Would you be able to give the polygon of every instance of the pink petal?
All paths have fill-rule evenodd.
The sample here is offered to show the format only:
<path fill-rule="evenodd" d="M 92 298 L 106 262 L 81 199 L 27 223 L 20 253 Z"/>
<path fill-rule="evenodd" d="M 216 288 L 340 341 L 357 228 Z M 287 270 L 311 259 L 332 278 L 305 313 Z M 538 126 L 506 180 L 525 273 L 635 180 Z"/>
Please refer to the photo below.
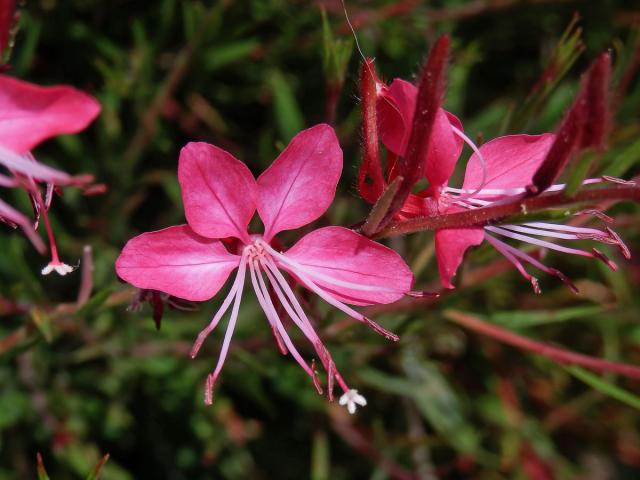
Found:
<path fill-rule="evenodd" d="M 401 79 L 395 79 L 388 88 L 383 88 L 379 95 L 377 109 L 379 130 L 381 140 L 388 150 L 400 156 L 404 155 L 407 145 L 414 114 L 417 95 L 417 89 L 413 84 Z"/>
<path fill-rule="evenodd" d="M 329 291 L 337 299 L 343 302 L 357 305 L 384 304 L 396 301 L 412 288 L 413 274 L 402 258 L 394 251 L 346 228 L 340 227 L 326 227 L 314 231 L 301 238 L 294 246 L 285 253 L 286 257 L 304 266 L 311 274 L 316 273 L 341 281 L 373 288 L 380 287 L 379 291 L 364 291 L 336 285 L 324 280 L 311 278 L 322 288 Z M 295 275 L 295 271 L 283 265 L 288 270 Z"/>
<path fill-rule="evenodd" d="M 452 131 L 452 125 L 462 132 L 463 127 L 459 119 L 452 114 L 442 109 L 439 109 L 434 123 L 428 150 L 428 155 L 425 161 L 425 166 L 424 173 L 431 186 L 436 188 L 446 185 L 455 168 L 456 163 L 462 151 L 464 141 Z"/>
<path fill-rule="evenodd" d="M 124 280 L 139 288 L 158 290 L 190 301 L 202 301 L 213 297 L 223 285 L 232 271 L 239 266 L 240 257 L 229 253 L 220 241 L 202 237 L 193 232 L 189 226 L 181 225 L 142 234 L 132 239 L 126 244 L 116 262 L 116 273 Z"/>
<path fill-rule="evenodd" d="M 334 198 L 336 188 L 342 169 L 342 152 L 333 128 L 325 124 L 319 124 L 297 134 L 273 163 L 258 179 L 258 193 L 257 206 L 258 212 L 265 226 L 265 238 L 267 242 L 280 231 L 294 229 L 312 222 L 324 213 Z"/>
<path fill-rule="evenodd" d="M 224 150 L 204 142 L 191 142 L 182 148 L 179 160 L 178 177 L 181 188 L 186 218 L 189 225 L 197 234 L 210 238 L 223 238 L 232 236 L 249 243 L 247 227 L 255 211 L 256 197 L 256 185 L 254 177 L 246 165 Z"/>
<path fill-rule="evenodd" d="M 469 247 L 479 245 L 484 240 L 484 231 L 482 227 L 476 227 L 474 228 L 446 229 L 436 231 L 435 236 L 435 244 L 438 267 L 442 285 L 446 288 L 454 288 L 451 281 L 463 259 L 464 254 Z"/>
<path fill-rule="evenodd" d="M 409 82 L 399 79 L 395 79 L 390 86 L 381 92 L 378 102 L 378 112 L 380 136 L 382 142 L 391 152 L 401 156 L 405 154 L 413 121 L 417 96 L 417 88 Z M 463 140 L 453 133 L 451 125 L 462 131 L 462 125 L 458 118 L 440 107 L 436 116 L 432 132 L 432 140 L 429 144 L 427 156 L 423 161 L 425 166 L 424 172 L 431 186 L 438 187 L 445 185 L 452 174 L 463 147 Z"/>
<path fill-rule="evenodd" d="M 42 87 L 0 74 L 0 145 L 19 153 L 27 152 L 46 139 L 57 135 L 75 133 L 85 129 L 99 113 L 101 108 L 98 102 L 92 97 L 74 88 L 67 86 Z"/>
<path fill-rule="evenodd" d="M 479 149 L 486 163 L 486 183 L 481 188 L 519 188 L 526 187 L 531 181 L 533 176 L 544 159 L 554 140 L 555 135 L 550 133 L 539 135 L 511 135 L 496 138 L 482 145 Z M 462 188 L 469 189 L 478 188 L 483 175 L 482 165 L 476 154 L 473 154 L 468 163 Z"/>

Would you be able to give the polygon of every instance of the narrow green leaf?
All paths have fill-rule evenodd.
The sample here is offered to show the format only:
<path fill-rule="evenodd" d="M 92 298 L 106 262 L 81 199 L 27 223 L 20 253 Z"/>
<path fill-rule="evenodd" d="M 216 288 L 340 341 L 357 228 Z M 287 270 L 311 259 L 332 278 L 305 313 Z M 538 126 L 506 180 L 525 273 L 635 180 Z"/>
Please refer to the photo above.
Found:
<path fill-rule="evenodd" d="M 640 397 L 618 386 L 606 381 L 582 368 L 574 366 L 570 366 L 568 367 L 564 367 L 568 372 L 578 379 L 600 392 L 625 404 L 637 409 L 640 409 Z"/>
<path fill-rule="evenodd" d="M 230 64 L 243 60 L 250 56 L 256 49 L 260 47 L 260 43 L 258 39 L 251 38 L 227 44 L 214 46 L 204 50 L 202 56 L 203 60 L 202 68 L 207 71 L 214 71 L 219 70 Z"/>
<path fill-rule="evenodd" d="M 640 139 L 638 139 L 632 143 L 620 153 L 616 155 L 614 159 L 612 159 L 609 165 L 605 170 L 605 174 L 614 177 L 621 177 L 629 170 L 640 162 Z"/>
<path fill-rule="evenodd" d="M 611 308 L 607 306 L 598 306 L 589 305 L 553 310 L 525 311 L 510 311 L 496 312 L 488 316 L 491 322 L 510 329 L 524 328 L 554 323 L 559 323 L 572 320 L 587 318 L 605 312 Z"/>
<path fill-rule="evenodd" d="M 86 480 L 98 480 L 100 476 L 101 470 L 104 465 L 108 460 L 110 456 L 110 454 L 106 453 L 108 454 L 105 454 L 94 468 L 92 472 L 87 476 Z"/>
<path fill-rule="evenodd" d="M 79 318 L 88 316 L 94 313 L 106 302 L 113 290 L 110 286 L 94 294 L 81 308 L 76 311 L 75 316 Z"/>
<path fill-rule="evenodd" d="M 311 474 L 310 476 L 312 480 L 330 480 L 330 459 L 329 444 L 326 431 L 322 430 L 319 430 L 314 433 L 312 449 Z"/>
<path fill-rule="evenodd" d="M 287 141 L 304 128 L 304 120 L 291 86 L 286 77 L 278 70 L 272 70 L 267 77 L 267 81 L 273 96 L 273 101 L 275 120 L 281 136 Z"/>
<path fill-rule="evenodd" d="M 51 320 L 49 316 L 42 310 L 36 307 L 35 307 L 30 311 L 31 318 L 33 322 L 41 333 L 45 339 L 47 343 L 51 343 L 53 339 L 53 332 Z"/>
<path fill-rule="evenodd" d="M 570 172 L 566 184 L 565 192 L 567 196 L 571 197 L 577 192 L 591 170 L 591 168 L 599 156 L 600 155 L 591 150 L 587 150 L 579 156 L 579 158 L 570 164 Z"/>
<path fill-rule="evenodd" d="M 408 377 L 415 385 L 413 395 L 414 400 L 418 409 L 427 421 L 458 450 L 465 453 L 472 453 L 477 451 L 479 446 L 479 436 L 465 417 L 462 405 L 457 395 L 435 364 L 421 360 L 412 353 L 406 353 L 403 359 L 403 365 Z"/>
<path fill-rule="evenodd" d="M 38 451 L 37 456 L 37 468 L 38 480 L 49 480 L 49 477 L 44 466 L 44 465 L 41 454 Z"/>

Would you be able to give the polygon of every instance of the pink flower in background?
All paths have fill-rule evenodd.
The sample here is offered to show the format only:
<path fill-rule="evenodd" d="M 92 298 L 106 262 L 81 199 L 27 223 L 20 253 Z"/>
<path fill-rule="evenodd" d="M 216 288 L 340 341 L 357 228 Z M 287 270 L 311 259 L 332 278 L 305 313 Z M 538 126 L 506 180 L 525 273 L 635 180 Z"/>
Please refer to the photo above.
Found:
<path fill-rule="evenodd" d="M 423 160 L 423 172 L 430 185 L 421 192 L 409 197 L 397 215 L 399 219 L 447 213 L 483 207 L 510 197 L 523 194 L 546 157 L 555 139 L 555 134 L 531 135 L 512 135 L 495 138 L 478 148 L 463 132 L 461 124 L 457 118 L 440 108 L 435 120 L 427 154 Z M 519 224 L 437 230 L 435 234 L 437 261 L 442 284 L 445 288 L 453 288 L 451 281 L 459 266 L 467 249 L 486 240 L 512 263 L 517 270 L 532 284 L 536 292 L 540 292 L 537 279 L 527 272 L 522 264 L 529 264 L 562 280 L 575 290 L 575 286 L 558 270 L 547 266 L 538 259 L 497 238 L 499 236 L 570 254 L 600 259 L 615 271 L 616 265 L 595 247 L 589 251 L 558 244 L 558 240 L 591 240 L 617 246 L 626 258 L 630 257 L 629 251 L 617 234 L 607 227 L 603 230 L 548 222 L 526 222 Z M 396 79 L 388 87 L 379 81 L 377 106 L 379 134 L 382 142 L 392 154 L 388 170 L 389 182 L 394 176 L 394 156 L 403 156 L 406 150 L 416 106 L 417 88 L 404 80 Z M 468 162 L 462 188 L 449 188 L 448 184 L 465 141 L 474 152 Z M 549 187 L 547 191 L 560 191 L 566 186 L 560 184 Z M 602 178 L 585 180 L 585 184 L 603 182 Z"/>
<path fill-rule="evenodd" d="M 223 366 L 238 316 L 246 276 L 250 282 L 282 352 L 289 352 L 312 379 L 318 391 L 322 392 L 313 363 L 308 364 L 293 344 L 279 315 L 275 299 L 312 344 L 327 372 L 328 396 L 332 400 L 334 379 L 344 391 L 340 401 L 352 414 L 358 405 L 366 405 L 365 399 L 345 383 L 283 272 L 333 306 L 391 339 L 398 340 L 395 336 L 347 305 L 390 304 L 408 293 L 412 285 L 414 275 L 397 253 L 348 229 L 340 227 L 325 227 L 310 232 L 284 253 L 273 247 L 274 238 L 279 232 L 299 228 L 319 218 L 332 202 L 342 168 L 342 153 L 333 129 L 327 125 L 318 125 L 298 134 L 267 170 L 256 181 L 247 166 L 226 151 L 206 143 L 189 143 L 181 150 L 178 171 L 187 224 L 143 234 L 129 241 L 115 264 L 119 277 L 138 287 L 156 290 L 191 301 L 204 301 L 216 295 L 233 270 L 237 273 L 230 290 L 208 326 L 201 332 L 193 347 L 192 357 L 196 356 L 204 341 L 231 306 L 231 313 L 217 365 L 206 381 L 205 402 L 212 403 L 213 386 Z M 264 234 L 248 233 L 248 226 L 256 210 L 264 226 Z M 229 251 L 219 239 L 233 236 L 236 247 Z"/>
<path fill-rule="evenodd" d="M 94 98 L 69 86 L 41 87 L 0 74 L 0 165 L 7 169 L 11 176 L 0 174 L 0 187 L 23 188 L 31 198 L 36 216 L 35 228 L 27 217 L 0 199 L 0 219 L 12 226 L 20 226 L 37 249 L 43 254 L 47 248 L 35 232 L 40 214 L 42 216 L 49 239 L 52 259 L 42 271 L 44 275 L 54 271 L 63 276 L 74 269 L 60 261 L 47 213 L 56 188 L 67 185 L 85 185 L 91 182 L 91 177 L 86 175 L 74 177 L 66 173 L 37 162 L 29 151 L 45 140 L 54 136 L 79 132 L 88 126 L 100 112 L 100 105 Z M 40 183 L 46 184 L 44 196 Z"/>

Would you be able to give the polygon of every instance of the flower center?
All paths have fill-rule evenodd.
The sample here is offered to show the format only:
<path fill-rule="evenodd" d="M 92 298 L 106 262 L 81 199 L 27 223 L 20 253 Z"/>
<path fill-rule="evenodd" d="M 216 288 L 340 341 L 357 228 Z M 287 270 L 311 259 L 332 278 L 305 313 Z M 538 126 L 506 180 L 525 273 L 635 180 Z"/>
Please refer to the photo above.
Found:
<path fill-rule="evenodd" d="M 257 235 L 252 237 L 253 242 L 244 246 L 242 252 L 247 255 L 247 258 L 249 262 L 257 261 L 261 259 L 265 260 L 271 258 L 271 256 L 265 248 L 262 237 Z"/>

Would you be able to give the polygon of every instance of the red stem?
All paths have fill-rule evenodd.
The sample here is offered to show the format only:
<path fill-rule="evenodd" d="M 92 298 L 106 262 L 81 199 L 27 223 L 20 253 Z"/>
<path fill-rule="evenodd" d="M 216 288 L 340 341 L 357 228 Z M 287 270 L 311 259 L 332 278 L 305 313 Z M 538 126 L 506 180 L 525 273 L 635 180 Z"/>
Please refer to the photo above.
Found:
<path fill-rule="evenodd" d="M 513 332 L 489 323 L 469 314 L 453 310 L 448 310 L 443 313 L 449 320 L 481 334 L 485 335 L 512 346 L 538 354 L 560 363 L 578 365 L 599 372 L 610 372 L 622 375 L 629 378 L 640 379 L 640 367 L 627 364 L 609 361 L 556 347 L 524 337 Z"/>
<path fill-rule="evenodd" d="M 379 146 L 377 126 L 377 79 L 372 59 L 366 59 L 361 68 L 360 77 L 360 88 L 362 116 L 363 158 L 359 173 L 358 186 L 361 197 L 370 203 L 375 203 L 382 194 L 385 186 L 379 152 Z"/>
<path fill-rule="evenodd" d="M 628 200 L 640 202 L 640 186 L 632 184 L 625 184 L 585 190 L 580 191 L 572 197 L 568 197 L 562 192 L 547 193 L 536 197 L 526 198 L 522 196 L 516 197 L 510 201 L 476 209 L 461 212 L 416 218 L 392 223 L 375 235 L 374 239 L 407 234 L 423 231 L 450 228 L 460 228 L 491 223 L 512 215 L 525 213 L 529 214 L 552 208 L 581 203 Z"/>
<path fill-rule="evenodd" d="M 381 224 L 386 225 L 402 207 L 411 192 L 413 186 L 421 179 L 424 169 L 424 161 L 427 157 L 433 127 L 438 110 L 442 104 L 445 88 L 446 63 L 448 58 L 450 41 L 448 36 L 444 35 L 437 40 L 430 52 L 420 76 L 418 83 L 418 89 L 411 131 L 405 153 L 399 160 L 398 165 L 399 174 L 404 177 L 387 215 Z"/>

